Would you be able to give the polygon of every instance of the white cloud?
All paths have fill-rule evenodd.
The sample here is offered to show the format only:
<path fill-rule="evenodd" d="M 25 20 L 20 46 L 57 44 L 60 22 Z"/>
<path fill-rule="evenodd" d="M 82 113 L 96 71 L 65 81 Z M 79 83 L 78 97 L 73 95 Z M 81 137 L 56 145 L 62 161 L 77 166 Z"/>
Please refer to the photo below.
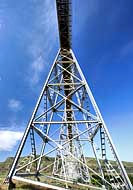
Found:
<path fill-rule="evenodd" d="M 22 103 L 18 100 L 14 99 L 10 99 L 8 103 L 8 107 L 13 111 L 18 111 L 22 109 Z"/>
<path fill-rule="evenodd" d="M 17 141 L 19 141 L 22 137 L 23 133 L 22 132 L 10 131 L 6 131 L 2 130 L 4 131 L 0 131 L 0 151 L 11 151 L 17 143 Z"/>

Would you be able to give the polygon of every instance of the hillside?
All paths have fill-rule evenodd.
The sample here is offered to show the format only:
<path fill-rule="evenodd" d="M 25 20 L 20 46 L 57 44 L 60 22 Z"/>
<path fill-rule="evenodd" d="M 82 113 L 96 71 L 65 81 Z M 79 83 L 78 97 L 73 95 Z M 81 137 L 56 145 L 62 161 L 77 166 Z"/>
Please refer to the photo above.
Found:
<path fill-rule="evenodd" d="M 2 185 L 3 181 L 7 174 L 9 169 L 10 168 L 13 161 L 13 157 L 11 157 L 7 158 L 4 162 L 0 162 L 0 190 L 2 189 L 6 189 L 6 187 Z M 127 171 L 130 178 L 133 184 L 133 162 L 124 162 L 126 161 L 123 162 L 125 169 L 126 167 L 126 171 Z M 88 167 L 90 164 L 91 168 L 96 169 L 96 160 L 95 162 L 94 158 L 89 158 L 85 159 L 87 160 Z M 43 165 L 47 165 L 50 164 L 53 160 L 53 158 L 51 158 L 45 157 L 43 163 L 45 164 Z M 115 162 L 111 161 L 111 162 L 115 169 L 116 165 Z"/>

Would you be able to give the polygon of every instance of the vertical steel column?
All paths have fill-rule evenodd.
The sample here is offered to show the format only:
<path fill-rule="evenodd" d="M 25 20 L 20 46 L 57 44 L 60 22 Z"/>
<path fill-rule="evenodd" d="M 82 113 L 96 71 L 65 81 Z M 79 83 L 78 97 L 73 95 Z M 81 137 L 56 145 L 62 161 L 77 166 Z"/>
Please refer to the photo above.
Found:
<path fill-rule="evenodd" d="M 73 99 L 72 98 L 71 94 L 66 100 L 66 120 L 68 121 L 72 121 L 72 115 L 71 104 L 69 100 Z M 68 124 L 67 127 L 68 125 L 68 139 L 70 139 L 70 151 L 72 154 L 73 149 L 72 151 L 72 141 L 71 139 L 73 138 L 72 131 L 72 124 Z M 65 69 L 63 72 L 63 77 L 64 83 L 71 83 L 71 77 L 70 73 L 68 73 Z M 71 87 L 69 84 L 68 85 L 64 85 L 64 90 L 65 96 L 67 96 L 72 92 Z M 66 69 L 70 63 L 67 63 L 68 59 L 67 58 L 62 56 L 62 63 L 63 61 L 62 65 L 64 69 L 65 68 Z M 69 50 L 61 50 L 61 54 L 63 55 L 67 55 L 68 57 L 67 53 L 68 55 Z M 70 66 L 67 70 L 70 72 L 71 72 L 71 68 Z"/>

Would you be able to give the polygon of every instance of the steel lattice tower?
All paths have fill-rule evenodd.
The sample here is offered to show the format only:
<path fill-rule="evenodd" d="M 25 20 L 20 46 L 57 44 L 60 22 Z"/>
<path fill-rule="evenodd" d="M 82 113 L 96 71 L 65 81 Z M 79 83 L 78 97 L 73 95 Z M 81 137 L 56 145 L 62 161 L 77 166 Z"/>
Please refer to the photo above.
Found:
<path fill-rule="evenodd" d="M 70 187 L 73 189 L 107 189 L 132 190 L 132 186 L 127 174 L 117 152 L 107 128 L 95 100 L 84 76 L 71 48 L 71 0 L 56 0 L 59 31 L 60 43 L 60 48 L 49 73 L 31 117 L 22 139 L 10 170 L 5 182 L 9 182 L 9 188 L 13 187 L 14 181 L 20 181 L 29 183 L 52 189 L 66 189 Z M 93 159 L 86 158 L 89 152 L 93 153 Z M 110 155 L 113 155 L 115 162 L 109 161 Z"/>

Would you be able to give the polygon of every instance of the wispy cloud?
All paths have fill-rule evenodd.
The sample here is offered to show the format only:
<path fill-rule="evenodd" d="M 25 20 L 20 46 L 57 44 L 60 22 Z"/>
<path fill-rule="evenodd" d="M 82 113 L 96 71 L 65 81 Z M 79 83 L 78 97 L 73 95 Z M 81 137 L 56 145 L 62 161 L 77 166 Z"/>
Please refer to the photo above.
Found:
<path fill-rule="evenodd" d="M 84 28 L 88 22 L 89 24 L 88 28 L 89 27 L 91 28 L 94 21 L 93 16 L 94 18 L 97 13 L 98 13 L 100 5 L 99 1 L 95 0 L 93 0 L 85 1 L 82 5 L 80 0 L 75 0 L 77 1 L 73 1 L 72 6 L 73 11 L 72 12 L 73 27 L 71 28 L 74 28 L 73 33 L 73 37 L 77 37 L 77 35 L 79 35 Z M 83 14 L 83 10 L 84 12 L 84 16 L 82 16 Z"/>
<path fill-rule="evenodd" d="M 22 105 L 21 101 L 14 99 L 10 99 L 8 102 L 8 107 L 13 111 L 20 111 L 22 109 Z"/>
<path fill-rule="evenodd" d="M 130 54 L 132 55 L 133 53 L 133 40 L 130 41 L 123 46 L 120 51 L 120 56 L 126 56 Z"/>
<path fill-rule="evenodd" d="M 30 70 L 30 74 L 32 74 L 32 77 L 30 78 L 29 79 L 31 85 L 34 85 L 38 83 L 39 81 L 39 77 L 44 68 L 44 62 L 42 56 L 38 57 L 31 65 Z"/>
<path fill-rule="evenodd" d="M 0 8 L 0 31 L 2 31 L 2 29 L 3 29 L 5 25 L 5 21 L 4 14 L 6 6 L 6 2 L 4 0 L 2 3 L 1 1 Z"/>
<path fill-rule="evenodd" d="M 56 9 L 55 5 L 57 4 L 53 1 L 47 0 L 44 1 L 40 0 L 40 4 L 35 8 L 35 19 L 32 24 L 33 24 L 33 30 L 29 32 L 28 37 L 30 40 L 30 42 L 27 50 L 31 61 L 29 66 L 28 73 L 28 78 L 27 78 L 29 82 L 31 87 L 39 83 L 40 76 L 42 72 L 46 72 L 47 69 L 49 64 L 47 63 L 50 63 L 46 60 L 49 60 L 50 53 L 54 45 L 57 40 L 58 35 L 57 28 Z M 44 69 L 45 66 L 45 71 Z"/>
<path fill-rule="evenodd" d="M 13 149 L 17 142 L 18 141 L 22 138 L 23 133 L 22 132 L 10 131 L 6 131 L 2 130 L 4 131 L 0 131 L 0 151 L 11 151 Z"/>

